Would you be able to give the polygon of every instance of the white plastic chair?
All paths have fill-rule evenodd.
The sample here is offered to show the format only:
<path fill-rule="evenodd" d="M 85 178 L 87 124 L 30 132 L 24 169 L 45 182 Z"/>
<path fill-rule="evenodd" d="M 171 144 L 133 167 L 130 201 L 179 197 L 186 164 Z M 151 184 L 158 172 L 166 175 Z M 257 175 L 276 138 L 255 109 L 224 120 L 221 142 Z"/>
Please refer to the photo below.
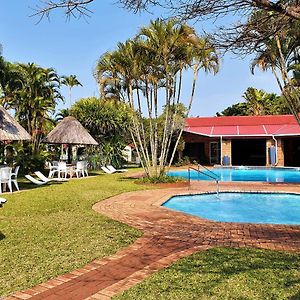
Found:
<path fill-rule="evenodd" d="M 87 161 L 83 161 L 84 169 L 84 173 L 87 177 L 88 175 L 88 162 Z"/>
<path fill-rule="evenodd" d="M 50 169 L 48 177 L 51 178 L 53 177 L 56 172 L 57 172 L 57 174 L 59 173 L 58 166 L 59 162 L 57 161 L 53 161 L 51 166 L 51 163 L 50 165 Z"/>
<path fill-rule="evenodd" d="M 81 175 L 83 177 L 85 176 L 84 171 L 84 165 L 83 161 L 77 161 L 76 165 L 75 174 L 76 172 L 76 176 L 78 179 Z"/>
<path fill-rule="evenodd" d="M 11 172 L 11 180 L 14 184 L 17 190 L 19 191 L 19 189 L 17 179 L 18 174 L 20 166 L 16 166 L 13 172 L 12 174 Z"/>
<path fill-rule="evenodd" d="M 66 162 L 58 162 L 58 178 L 61 178 L 61 175 L 64 174 L 64 178 L 68 177 L 67 176 L 68 171 L 67 167 Z"/>
<path fill-rule="evenodd" d="M 10 167 L 2 167 L 4 168 L 0 168 L 0 193 L 2 193 L 2 184 L 7 184 L 9 188 L 10 192 L 12 192 L 12 179 L 11 181 L 12 168 Z"/>

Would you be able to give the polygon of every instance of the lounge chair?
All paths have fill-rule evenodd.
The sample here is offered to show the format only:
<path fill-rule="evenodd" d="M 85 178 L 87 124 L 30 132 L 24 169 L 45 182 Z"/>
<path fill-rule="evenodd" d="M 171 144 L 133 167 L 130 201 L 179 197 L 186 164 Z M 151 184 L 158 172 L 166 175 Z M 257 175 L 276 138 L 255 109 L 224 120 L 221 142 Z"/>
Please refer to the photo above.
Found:
<path fill-rule="evenodd" d="M 33 183 L 37 185 L 43 185 L 49 183 L 46 181 L 41 181 L 36 179 L 30 175 L 25 175 L 26 178 Z"/>
<path fill-rule="evenodd" d="M 112 171 L 107 168 L 108 167 L 102 166 L 101 168 L 104 172 L 108 174 L 112 174 L 116 172 L 114 171 Z"/>
<path fill-rule="evenodd" d="M 47 182 L 59 181 L 60 182 L 64 181 L 68 181 L 67 179 L 63 178 L 48 178 L 43 174 L 39 171 L 35 171 L 37 172 L 34 172 L 37 177 L 42 181 Z"/>
<path fill-rule="evenodd" d="M 106 165 L 107 169 L 113 172 L 126 172 L 129 170 L 125 169 L 116 169 L 111 165 L 107 165 L 107 167 Z"/>

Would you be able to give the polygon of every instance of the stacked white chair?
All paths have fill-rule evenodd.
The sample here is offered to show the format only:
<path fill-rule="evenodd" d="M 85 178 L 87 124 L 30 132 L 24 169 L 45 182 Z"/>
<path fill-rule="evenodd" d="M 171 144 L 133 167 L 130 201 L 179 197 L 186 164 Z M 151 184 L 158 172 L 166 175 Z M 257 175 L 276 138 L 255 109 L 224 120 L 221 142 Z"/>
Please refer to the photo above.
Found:
<path fill-rule="evenodd" d="M 67 177 L 68 170 L 67 167 L 66 162 L 58 162 L 58 178 L 61 178 L 63 174 L 64 179 L 65 178 Z"/>
<path fill-rule="evenodd" d="M 57 173 L 57 176 L 59 172 L 58 167 L 59 162 L 58 161 L 54 161 L 53 160 L 52 165 L 50 165 L 49 177 L 48 175 L 49 179 L 50 178 L 54 177 L 55 173 Z"/>

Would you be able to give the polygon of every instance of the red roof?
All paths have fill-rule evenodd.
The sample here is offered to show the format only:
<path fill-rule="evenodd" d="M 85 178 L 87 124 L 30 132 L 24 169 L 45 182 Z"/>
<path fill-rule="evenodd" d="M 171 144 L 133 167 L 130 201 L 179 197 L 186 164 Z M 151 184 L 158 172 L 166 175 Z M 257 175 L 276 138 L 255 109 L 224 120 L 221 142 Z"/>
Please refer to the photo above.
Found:
<path fill-rule="evenodd" d="M 226 137 L 243 136 L 300 136 L 300 127 L 293 115 L 269 115 L 267 116 L 232 116 L 212 117 L 186 118 L 186 125 L 184 131 L 210 137 L 218 137 L 222 136 Z"/>

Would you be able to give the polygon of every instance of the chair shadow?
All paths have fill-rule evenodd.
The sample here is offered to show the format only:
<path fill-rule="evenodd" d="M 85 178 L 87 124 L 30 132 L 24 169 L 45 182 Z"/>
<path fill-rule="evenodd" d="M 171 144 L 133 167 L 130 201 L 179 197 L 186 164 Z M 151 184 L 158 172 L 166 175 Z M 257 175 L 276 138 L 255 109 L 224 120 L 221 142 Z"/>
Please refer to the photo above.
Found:
<path fill-rule="evenodd" d="M 0 241 L 6 238 L 6 237 L 0 230 Z"/>
<path fill-rule="evenodd" d="M 46 184 L 42 185 L 37 185 L 29 182 L 21 181 L 23 182 L 19 182 L 19 185 L 20 191 L 32 190 L 38 188 L 38 189 L 43 188 L 49 187 L 50 185 L 63 184 L 63 182 L 50 182 Z"/>

